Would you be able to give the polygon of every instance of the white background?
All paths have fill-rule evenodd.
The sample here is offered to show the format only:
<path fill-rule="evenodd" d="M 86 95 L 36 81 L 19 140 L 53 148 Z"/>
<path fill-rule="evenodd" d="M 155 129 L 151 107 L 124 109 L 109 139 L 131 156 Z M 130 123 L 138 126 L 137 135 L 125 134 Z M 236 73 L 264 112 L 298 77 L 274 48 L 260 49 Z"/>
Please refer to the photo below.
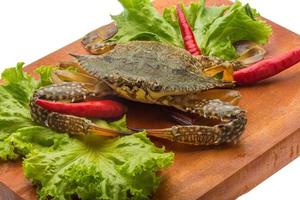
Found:
<path fill-rule="evenodd" d="M 0 73 L 5 67 L 14 66 L 17 61 L 23 61 L 28 64 L 68 44 L 81 37 L 88 32 L 106 23 L 110 22 L 110 14 L 117 14 L 123 9 L 116 0 L 78 0 L 74 1 L 66 0 L 14 0 L 4 1 L 0 1 Z M 300 177 L 300 158 L 293 162 L 265 181 L 248 193 L 238 198 L 241 200 L 272 199 L 300 199 L 299 185 Z M 300 20 L 299 1 L 293 0 L 286 0 L 282 1 L 276 0 L 269 1 L 255 0 L 242 0 L 242 2 L 248 2 L 254 7 L 265 17 L 300 34 Z"/>

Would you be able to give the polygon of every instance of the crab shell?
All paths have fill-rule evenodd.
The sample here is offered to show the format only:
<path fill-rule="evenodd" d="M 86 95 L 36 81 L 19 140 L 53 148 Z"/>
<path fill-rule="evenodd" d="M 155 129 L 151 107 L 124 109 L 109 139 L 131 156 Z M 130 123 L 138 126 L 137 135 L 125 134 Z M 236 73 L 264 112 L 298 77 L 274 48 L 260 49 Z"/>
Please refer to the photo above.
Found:
<path fill-rule="evenodd" d="M 183 49 L 160 43 L 151 41 L 133 41 L 125 44 L 119 44 L 110 51 L 102 55 L 96 56 L 89 55 L 85 56 L 75 56 L 85 71 L 90 75 L 106 83 L 121 96 L 131 100 L 146 103 L 159 103 L 159 99 L 166 96 L 179 95 L 186 95 L 216 88 L 233 87 L 233 82 L 225 82 L 206 76 L 203 72 L 204 67 L 198 58 L 193 56 Z"/>

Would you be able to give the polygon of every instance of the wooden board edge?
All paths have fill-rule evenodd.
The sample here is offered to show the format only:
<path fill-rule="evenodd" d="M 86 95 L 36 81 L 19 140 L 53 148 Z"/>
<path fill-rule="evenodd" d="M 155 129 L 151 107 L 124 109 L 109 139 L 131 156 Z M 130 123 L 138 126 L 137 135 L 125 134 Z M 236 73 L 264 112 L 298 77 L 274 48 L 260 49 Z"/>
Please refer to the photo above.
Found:
<path fill-rule="evenodd" d="M 24 199 L 19 196 L 14 192 L 7 186 L 4 183 L 0 182 L 0 200 L 22 200 Z"/>
<path fill-rule="evenodd" d="M 286 138 L 278 143 L 258 157 L 251 162 L 246 165 L 237 172 L 202 196 L 197 199 L 201 200 L 208 200 L 217 199 L 222 200 L 235 199 L 243 194 L 247 193 L 256 186 L 278 171 L 291 162 L 300 156 L 300 128 L 295 131 Z"/>

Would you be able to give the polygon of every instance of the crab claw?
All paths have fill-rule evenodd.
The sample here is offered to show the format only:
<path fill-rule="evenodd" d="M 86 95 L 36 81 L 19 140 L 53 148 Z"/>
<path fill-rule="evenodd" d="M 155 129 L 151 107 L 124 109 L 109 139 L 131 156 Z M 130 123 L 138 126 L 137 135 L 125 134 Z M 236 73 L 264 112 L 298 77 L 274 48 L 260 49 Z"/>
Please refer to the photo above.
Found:
<path fill-rule="evenodd" d="M 94 135 L 110 137 L 115 137 L 119 136 L 128 135 L 132 133 L 115 130 L 103 128 L 98 126 L 87 119 L 74 116 L 61 114 L 59 113 L 52 112 L 48 114 L 47 119 L 45 125 L 50 128 L 59 132 L 64 132 L 68 133 L 72 135 L 86 135 L 90 134 Z"/>
<path fill-rule="evenodd" d="M 110 24 L 105 25 L 91 32 L 84 36 L 81 42 L 85 48 L 86 49 L 92 54 L 96 54 L 96 55 L 105 53 L 106 52 L 113 48 L 114 44 L 112 43 L 107 43 L 106 40 L 107 40 L 114 36 L 117 32 L 117 27 L 114 23 L 110 23 Z"/>
<path fill-rule="evenodd" d="M 250 65 L 259 61 L 263 59 L 266 53 L 266 50 L 257 44 L 253 42 L 247 41 L 240 41 L 235 44 L 239 57 L 236 59 L 239 61 L 245 66 L 248 65 Z"/>
<path fill-rule="evenodd" d="M 234 106 L 228 103 L 215 99 L 213 100 L 204 100 L 197 102 L 191 107 L 185 107 L 186 111 L 208 118 L 216 119 L 220 120 L 220 123 L 213 126 L 197 125 L 193 124 L 185 125 L 180 125 L 174 126 L 170 128 L 160 129 L 145 129 L 148 135 L 169 140 L 172 141 L 192 145 L 218 145 L 223 143 L 227 143 L 236 142 L 242 133 L 244 131 L 247 119 L 246 118 L 245 111 L 241 110 L 238 106 Z"/>
<path fill-rule="evenodd" d="M 36 104 L 36 99 L 43 99 L 55 101 L 63 100 L 68 101 L 80 101 L 84 100 L 89 97 L 94 97 L 96 94 L 92 92 L 81 83 L 76 83 L 66 82 L 61 84 L 56 84 L 44 87 L 36 91 L 31 99 L 30 104 L 30 108 L 32 119 L 36 122 L 59 132 L 64 132 L 69 133 L 73 135 L 82 135 L 91 134 L 112 137 L 131 134 L 131 132 L 126 132 L 108 129 L 103 128 L 98 126 L 88 119 L 60 113 L 50 111 Z"/>

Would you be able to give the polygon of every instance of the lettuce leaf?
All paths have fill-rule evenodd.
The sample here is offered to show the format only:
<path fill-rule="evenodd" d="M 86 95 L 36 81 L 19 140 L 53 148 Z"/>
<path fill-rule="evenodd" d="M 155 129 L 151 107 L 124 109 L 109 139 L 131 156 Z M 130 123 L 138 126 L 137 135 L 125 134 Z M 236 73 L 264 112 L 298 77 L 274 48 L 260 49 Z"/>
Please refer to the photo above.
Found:
<path fill-rule="evenodd" d="M 259 44 L 266 44 L 272 32 L 271 27 L 258 18 L 259 14 L 247 4 L 244 6 L 238 1 L 230 6 L 217 6 L 205 7 L 205 0 L 199 0 L 199 3 L 192 3 L 186 6 L 182 5 L 186 17 L 193 30 L 196 40 L 204 55 L 214 56 L 229 60 L 236 58 L 237 56 L 236 50 L 233 45 L 236 41 L 247 40 L 255 42 Z M 132 40 L 152 40 L 167 43 L 184 48 L 176 13 L 176 7 L 165 8 L 161 17 L 148 0 L 139 1 L 135 0 L 119 0 L 125 9 L 120 15 L 111 17 L 115 20 L 118 28 L 118 33 L 110 40 L 117 42 L 126 42 Z"/>
<path fill-rule="evenodd" d="M 207 30 L 196 27 L 196 33 L 200 32 L 203 34 L 196 34 L 197 41 L 200 41 L 200 47 L 203 53 L 206 55 L 216 56 L 227 60 L 236 58 L 237 56 L 236 50 L 233 45 L 236 41 L 246 40 L 255 42 L 259 44 L 264 44 L 268 42 L 268 39 L 272 32 L 272 28 L 263 21 L 258 19 L 258 13 L 250 8 L 248 4 L 244 6 L 239 2 L 235 2 L 224 14 L 223 16 L 217 18 L 210 24 L 203 26 Z"/>
<path fill-rule="evenodd" d="M 118 29 L 117 34 L 109 41 L 114 41 L 122 43 L 132 40 L 153 40 L 162 42 L 166 43 L 170 43 L 176 46 L 182 46 L 181 37 L 175 29 L 161 16 L 151 4 L 150 0 L 119 0 L 123 6 L 124 10 L 121 14 L 116 16 L 112 16 L 112 19 L 116 22 Z"/>
<path fill-rule="evenodd" d="M 100 139 L 95 136 L 87 136 L 79 140 L 73 139 L 70 143 L 66 144 L 62 150 L 32 152 L 24 162 L 25 175 L 31 179 L 36 184 L 41 187 L 38 193 L 40 199 L 47 199 L 48 196 L 55 197 L 52 199 L 71 199 L 75 196 L 81 199 L 147 199 L 151 192 L 156 189 L 159 183 L 159 179 L 156 175 L 156 171 L 171 164 L 172 160 L 172 154 L 163 152 L 165 151 L 154 146 L 146 136 L 144 132 L 128 136 L 115 139 Z"/>
<path fill-rule="evenodd" d="M 31 77 L 26 74 L 22 72 L 22 67 L 24 63 L 18 63 L 16 67 L 7 69 L 3 72 L 1 77 L 5 81 L 4 85 L 0 85 L 0 160 L 13 159 L 17 159 L 18 155 L 13 151 L 14 149 L 12 145 L 6 141 L 12 133 L 16 132 L 19 128 L 29 127 L 33 125 L 30 114 L 28 104 L 29 104 L 29 100 L 33 92 L 37 87 L 39 83 Z"/>
<path fill-rule="evenodd" d="M 139 133 L 128 136 L 112 139 L 96 136 L 71 137 L 67 134 L 58 133 L 52 130 L 34 123 L 31 119 L 28 104 L 33 91 L 44 85 L 51 84 L 51 66 L 46 66 L 39 68 L 36 72 L 41 75 L 41 80 L 36 80 L 22 71 L 23 63 L 19 63 L 17 67 L 8 69 L 2 74 L 5 84 L 0 86 L 0 160 L 12 160 L 24 157 L 23 161 L 24 173 L 32 182 L 38 186 L 38 199 L 71 199 L 76 196 L 85 199 L 147 199 L 149 196 L 158 186 L 160 178 L 155 173 L 160 169 L 168 166 L 172 163 L 173 157 L 173 153 L 165 153 L 164 148 L 158 148 L 147 138 L 145 133 Z M 126 116 L 116 122 L 106 122 L 100 119 L 96 122 L 99 126 L 123 131 L 127 130 L 126 121 Z"/>
<path fill-rule="evenodd" d="M 38 75 L 39 73 L 40 79 L 38 88 L 39 87 L 40 87 L 52 84 L 51 75 L 53 71 L 58 69 L 58 67 L 50 66 L 42 66 L 38 67 L 35 71 Z"/>
<path fill-rule="evenodd" d="M 198 11 L 196 15 L 196 19 L 194 24 L 192 25 L 195 36 L 198 44 L 200 44 L 201 40 L 202 40 L 202 36 L 204 36 L 209 28 L 211 24 L 213 24 L 215 20 L 219 18 L 224 15 L 225 12 L 228 8 L 228 6 L 216 6 L 206 7 L 205 4 L 205 0 L 200 0 L 198 4 Z"/>
<path fill-rule="evenodd" d="M 7 147 L 6 151 L 2 151 L 2 156 L 0 156 L 0 159 L 7 160 L 14 160 L 22 156 L 22 157 L 27 155 L 33 151 L 40 151 L 47 150 L 62 149 L 63 145 L 70 143 L 68 135 L 64 134 L 60 134 L 55 132 L 50 129 L 41 126 L 33 125 L 21 128 L 12 133 L 12 134 L 3 141 L 3 144 Z"/>
<path fill-rule="evenodd" d="M 28 107 L 28 103 L 33 92 L 38 86 L 40 82 L 36 80 L 27 74 L 22 72 L 22 68 L 24 64 L 24 63 L 21 62 L 16 64 L 18 65 L 14 69 L 14 67 L 6 69 L 2 74 L 1 77 L 5 82 L 5 84 L 1 87 L 10 93 L 12 97 L 25 107 Z"/>

